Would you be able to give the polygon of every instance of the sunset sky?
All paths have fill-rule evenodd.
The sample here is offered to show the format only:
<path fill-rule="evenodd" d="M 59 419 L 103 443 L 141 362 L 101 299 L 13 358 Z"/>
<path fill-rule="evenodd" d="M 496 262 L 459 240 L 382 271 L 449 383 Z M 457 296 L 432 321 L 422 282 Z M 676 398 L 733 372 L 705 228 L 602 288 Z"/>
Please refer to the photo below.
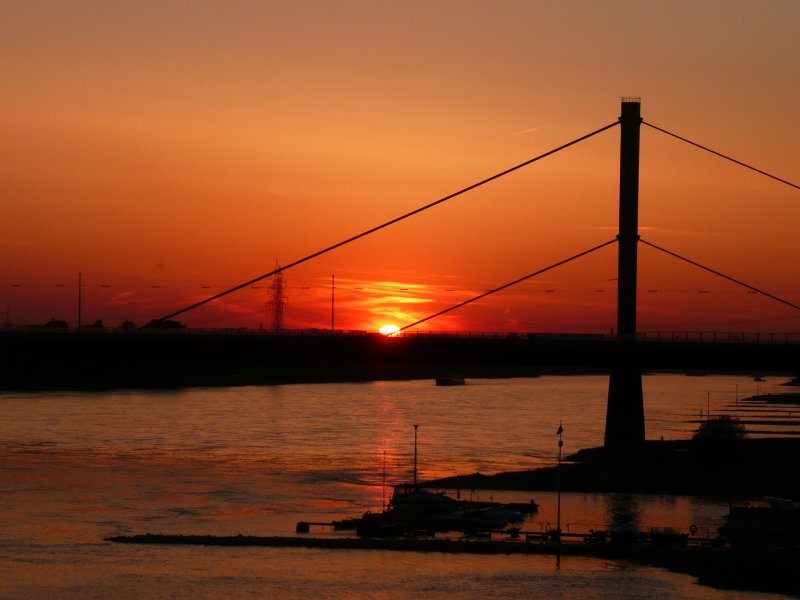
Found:
<path fill-rule="evenodd" d="M 794 0 L 616 1 L 192 1 L 135 2 L 6 0 L 0 6 L 0 71 L 3 83 L 0 140 L 0 305 L 4 322 L 39 325 L 52 318 L 77 322 L 77 273 L 84 275 L 82 322 L 146 322 L 296 260 L 617 120 L 621 96 L 641 96 L 644 120 L 800 184 L 800 3 Z M 335 327 L 374 331 L 388 323 L 402 326 L 613 238 L 617 227 L 619 128 L 612 130 L 365 239 L 286 272 L 286 328 L 331 327 L 331 275 L 335 275 Z M 643 126 L 641 154 L 640 221 L 641 237 L 789 300 L 800 304 L 800 191 L 761 176 Z M 608 332 L 616 323 L 616 246 L 420 326 L 424 330 Z M 639 329 L 659 330 L 799 332 L 800 312 L 640 246 Z M 268 327 L 269 279 L 178 318 L 192 327 Z"/>

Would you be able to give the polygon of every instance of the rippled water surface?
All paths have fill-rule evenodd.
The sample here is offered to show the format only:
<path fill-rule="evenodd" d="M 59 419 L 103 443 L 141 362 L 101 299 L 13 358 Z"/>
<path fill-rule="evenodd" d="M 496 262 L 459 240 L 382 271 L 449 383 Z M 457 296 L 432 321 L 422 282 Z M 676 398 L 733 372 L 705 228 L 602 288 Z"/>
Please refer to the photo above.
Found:
<path fill-rule="evenodd" d="M 582 558 L 562 559 L 559 569 L 551 556 L 459 556 L 434 554 L 254 548 L 136 547 L 103 543 L 104 536 L 133 532 L 293 535 L 296 520 L 327 521 L 381 508 L 388 486 L 412 477 L 414 424 L 418 424 L 419 475 L 423 479 L 461 473 L 526 469 L 553 463 L 557 451 L 555 431 L 563 421 L 566 453 L 602 444 L 607 379 L 601 376 L 470 381 L 465 387 L 437 388 L 429 381 L 89 393 L 0 394 L 0 595 L 4 598 L 328 597 L 377 598 L 473 598 L 541 595 L 550 598 L 756 598 L 764 595 L 723 593 L 695 585 L 692 578 L 644 566 Z M 757 383 L 747 377 L 654 375 L 644 377 L 648 438 L 688 438 L 701 412 L 736 409 L 738 397 L 779 390 L 780 377 Z M 604 526 L 623 513 L 643 526 L 697 526 L 712 533 L 727 510 L 726 499 L 621 495 L 568 494 L 563 497 L 563 521 L 573 532 Z M 535 498 L 542 508 L 525 526 L 536 529 L 556 519 L 554 493 L 480 492 L 498 498 Z"/>

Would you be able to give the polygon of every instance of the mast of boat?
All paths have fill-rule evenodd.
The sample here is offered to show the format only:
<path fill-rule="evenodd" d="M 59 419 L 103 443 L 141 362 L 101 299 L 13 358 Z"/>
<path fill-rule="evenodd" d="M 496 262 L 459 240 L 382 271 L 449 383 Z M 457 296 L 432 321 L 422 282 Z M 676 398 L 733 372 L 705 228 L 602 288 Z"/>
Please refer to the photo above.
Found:
<path fill-rule="evenodd" d="M 384 449 L 383 454 L 383 466 L 382 489 L 382 510 L 385 511 L 386 509 L 386 452 Z"/>
<path fill-rule="evenodd" d="M 414 423 L 414 454 L 413 477 L 413 483 L 415 489 L 417 485 L 417 432 L 419 425 Z"/>

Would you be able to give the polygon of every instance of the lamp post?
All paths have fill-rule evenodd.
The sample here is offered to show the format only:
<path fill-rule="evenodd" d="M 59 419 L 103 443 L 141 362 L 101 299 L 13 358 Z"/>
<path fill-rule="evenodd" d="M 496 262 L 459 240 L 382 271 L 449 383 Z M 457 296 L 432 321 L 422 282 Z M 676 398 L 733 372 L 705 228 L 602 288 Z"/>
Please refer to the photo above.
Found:
<path fill-rule="evenodd" d="M 414 453 L 413 476 L 413 482 L 415 489 L 417 485 L 417 432 L 419 425 L 414 423 Z"/>
<path fill-rule="evenodd" d="M 558 455 L 557 478 L 558 491 L 557 496 L 557 524 L 554 538 L 556 543 L 560 544 L 561 524 L 561 467 L 563 440 L 562 441 L 563 428 L 561 422 L 557 431 L 558 439 Z"/>

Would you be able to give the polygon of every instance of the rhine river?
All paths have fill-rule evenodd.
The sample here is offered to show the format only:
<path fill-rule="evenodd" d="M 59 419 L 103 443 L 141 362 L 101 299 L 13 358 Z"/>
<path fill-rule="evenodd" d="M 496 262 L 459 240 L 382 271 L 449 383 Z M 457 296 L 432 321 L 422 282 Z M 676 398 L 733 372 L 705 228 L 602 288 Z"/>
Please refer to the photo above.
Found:
<path fill-rule="evenodd" d="M 719 591 L 697 585 L 692 577 L 634 563 L 586 558 L 539 556 L 482 556 L 347 550 L 148 546 L 118 545 L 102 541 L 105 536 L 147 533 L 293 535 L 296 521 L 328 521 L 381 509 L 392 484 L 412 479 L 414 424 L 418 424 L 418 466 L 421 479 L 476 472 L 491 473 L 553 464 L 557 454 L 557 427 L 563 422 L 565 454 L 602 444 L 608 378 L 600 376 L 546 376 L 530 379 L 472 380 L 464 387 L 435 387 L 432 381 L 380 382 L 147 391 L 0 393 L 0 598 L 170 598 L 495 598 L 528 597 L 584 599 L 625 598 L 680 599 L 775 598 L 767 594 Z M 647 438 L 689 438 L 702 412 L 736 411 L 740 397 L 780 390 L 780 377 L 756 383 L 751 377 L 650 375 L 644 377 Z M 565 530 L 584 531 L 628 519 L 642 528 L 697 525 L 701 533 L 714 534 L 732 499 L 629 495 L 564 494 L 561 517 Z M 523 527 L 535 531 L 555 521 L 555 493 L 481 492 L 481 498 L 536 500 L 542 507 Z M 348 535 L 317 529 L 313 535 Z M 462 489 L 462 497 L 479 493 Z"/>

